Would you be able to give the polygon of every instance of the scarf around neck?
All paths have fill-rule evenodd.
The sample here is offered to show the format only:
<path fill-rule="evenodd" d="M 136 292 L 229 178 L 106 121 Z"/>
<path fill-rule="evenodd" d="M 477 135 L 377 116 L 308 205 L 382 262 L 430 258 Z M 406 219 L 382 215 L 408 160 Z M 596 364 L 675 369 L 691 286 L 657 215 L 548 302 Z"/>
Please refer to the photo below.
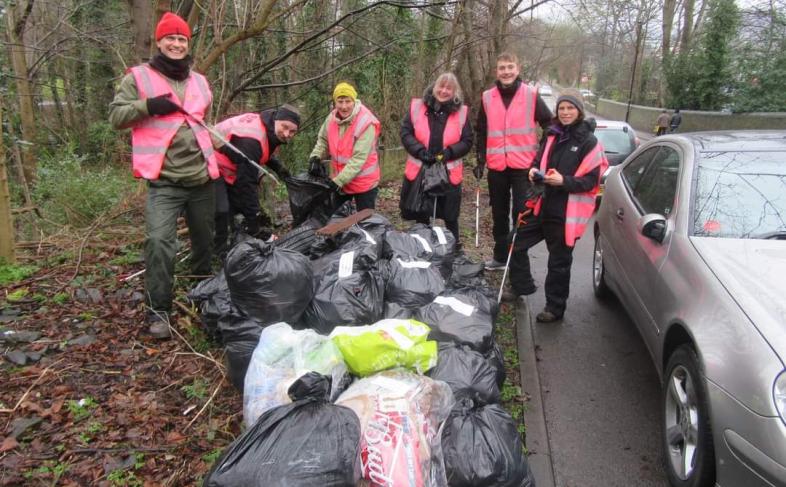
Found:
<path fill-rule="evenodd" d="M 182 81 L 188 78 L 190 73 L 190 66 L 192 62 L 191 56 L 189 55 L 182 59 L 176 60 L 170 58 L 159 52 L 154 55 L 149 62 L 149 65 L 167 77 L 177 81 Z"/>

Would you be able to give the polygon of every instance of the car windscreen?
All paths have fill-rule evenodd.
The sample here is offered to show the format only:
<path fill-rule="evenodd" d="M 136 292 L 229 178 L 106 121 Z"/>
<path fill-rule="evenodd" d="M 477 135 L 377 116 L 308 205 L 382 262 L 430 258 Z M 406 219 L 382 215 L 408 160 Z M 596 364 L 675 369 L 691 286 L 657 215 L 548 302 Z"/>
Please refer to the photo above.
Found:
<path fill-rule="evenodd" d="M 607 129 L 597 128 L 595 132 L 596 137 L 602 144 L 606 152 L 613 153 L 627 154 L 633 152 L 635 145 L 629 132 L 625 132 L 620 129 Z"/>
<path fill-rule="evenodd" d="M 701 152 L 698 166 L 693 216 L 693 235 L 733 238 L 786 238 L 786 150 L 752 150 L 746 151 Z"/>

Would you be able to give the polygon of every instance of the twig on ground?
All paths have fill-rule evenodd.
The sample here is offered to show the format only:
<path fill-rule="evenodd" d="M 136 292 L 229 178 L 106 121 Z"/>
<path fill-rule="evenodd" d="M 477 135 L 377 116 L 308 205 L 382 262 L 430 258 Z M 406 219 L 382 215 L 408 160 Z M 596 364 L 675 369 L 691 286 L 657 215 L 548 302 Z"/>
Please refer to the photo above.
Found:
<path fill-rule="evenodd" d="M 214 398 L 223 385 L 224 378 L 223 373 L 219 380 L 217 386 L 213 392 L 210 397 L 199 411 L 186 426 L 183 431 L 184 432 L 189 429 L 189 428 L 200 416 L 211 403 Z"/>

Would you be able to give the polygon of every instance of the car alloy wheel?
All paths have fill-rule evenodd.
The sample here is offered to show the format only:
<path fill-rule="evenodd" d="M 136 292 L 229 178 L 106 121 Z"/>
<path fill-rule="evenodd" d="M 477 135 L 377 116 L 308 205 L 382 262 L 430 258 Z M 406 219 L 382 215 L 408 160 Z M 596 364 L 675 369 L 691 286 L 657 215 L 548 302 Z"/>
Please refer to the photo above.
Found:
<path fill-rule="evenodd" d="M 593 270 L 592 279 L 593 291 L 596 297 L 603 299 L 606 298 L 610 295 L 610 291 L 606 282 L 606 273 L 603 258 L 603 251 L 601 245 L 601 236 L 599 232 L 595 237 L 593 256 Z"/>
<path fill-rule="evenodd" d="M 666 381 L 663 388 L 664 430 L 663 434 L 666 469 L 671 485 L 696 487 L 711 486 L 715 484 L 714 451 L 709 419 L 709 411 L 703 378 L 699 372 L 697 355 L 689 345 L 682 345 L 671 355 L 665 373 Z"/>

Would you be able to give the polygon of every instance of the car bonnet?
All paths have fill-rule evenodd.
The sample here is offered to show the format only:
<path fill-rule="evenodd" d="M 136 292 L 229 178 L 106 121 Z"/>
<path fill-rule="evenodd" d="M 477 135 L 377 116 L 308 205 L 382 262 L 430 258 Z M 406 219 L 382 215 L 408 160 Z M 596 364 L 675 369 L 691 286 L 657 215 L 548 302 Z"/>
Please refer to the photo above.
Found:
<path fill-rule="evenodd" d="M 692 237 L 691 241 L 704 260 L 761 334 L 783 363 L 786 356 L 786 242 L 777 240 Z"/>

